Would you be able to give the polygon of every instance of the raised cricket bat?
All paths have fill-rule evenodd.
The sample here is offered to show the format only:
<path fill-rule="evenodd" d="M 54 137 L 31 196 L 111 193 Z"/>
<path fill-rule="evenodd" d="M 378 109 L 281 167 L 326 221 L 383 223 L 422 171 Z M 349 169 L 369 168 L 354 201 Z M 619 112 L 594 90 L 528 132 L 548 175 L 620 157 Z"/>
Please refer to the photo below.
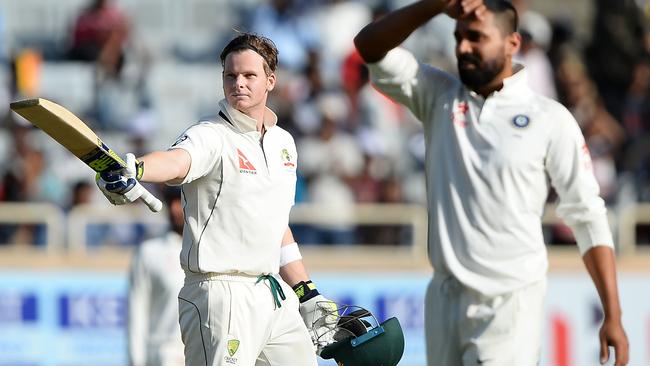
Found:
<path fill-rule="evenodd" d="M 100 173 L 109 170 L 115 170 L 126 167 L 126 162 L 107 146 L 103 142 L 89 127 L 70 111 L 58 104 L 43 98 L 36 98 L 17 101 L 10 104 L 11 109 L 45 132 L 95 171 Z M 144 188 L 144 192 L 141 198 L 154 213 L 162 210 L 162 202 Z"/>

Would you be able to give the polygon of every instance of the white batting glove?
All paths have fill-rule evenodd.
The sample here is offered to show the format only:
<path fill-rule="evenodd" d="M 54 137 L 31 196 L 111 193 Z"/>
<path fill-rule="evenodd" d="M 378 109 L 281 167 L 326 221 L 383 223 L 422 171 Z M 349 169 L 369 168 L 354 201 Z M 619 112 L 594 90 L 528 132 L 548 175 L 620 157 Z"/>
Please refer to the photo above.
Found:
<path fill-rule="evenodd" d="M 310 281 L 305 282 L 301 282 L 293 287 L 300 301 L 299 311 L 312 339 L 317 354 L 320 355 L 322 348 L 334 342 L 334 333 L 339 319 L 338 308 L 336 303 L 326 298 L 318 292 L 315 285 Z"/>
<path fill-rule="evenodd" d="M 115 205 L 121 205 L 136 201 L 144 193 L 144 189 L 138 181 L 142 176 L 143 170 L 143 165 L 136 160 L 134 154 L 128 153 L 125 160 L 126 164 L 125 168 L 117 170 L 104 172 L 96 174 L 96 183 L 99 189 L 110 202 Z"/>

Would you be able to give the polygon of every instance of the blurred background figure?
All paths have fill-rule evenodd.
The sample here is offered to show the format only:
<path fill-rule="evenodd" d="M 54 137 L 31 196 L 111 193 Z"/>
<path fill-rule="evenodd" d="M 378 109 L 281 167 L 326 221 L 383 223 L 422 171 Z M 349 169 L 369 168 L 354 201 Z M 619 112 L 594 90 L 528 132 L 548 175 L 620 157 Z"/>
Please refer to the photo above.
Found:
<path fill-rule="evenodd" d="M 553 99 L 557 100 L 557 95 L 555 87 L 553 68 L 547 54 L 551 44 L 552 34 L 552 28 L 548 19 L 540 13 L 530 10 L 529 5 L 527 0 L 516 0 L 512 2 L 520 15 L 519 31 L 522 36 L 522 42 L 520 51 L 516 59 L 527 67 L 529 86 L 536 92 Z"/>
<path fill-rule="evenodd" d="M 255 8 L 249 16 L 249 29 L 256 33 L 262 34 L 274 40 L 278 48 L 283 51 L 279 54 L 279 65 L 293 71 L 303 70 L 309 62 L 309 52 L 319 47 L 321 34 L 319 27 L 314 27 L 313 20 L 312 7 L 306 6 L 303 1 L 291 0 L 271 0 L 262 2 L 261 6 Z"/>
<path fill-rule="evenodd" d="M 322 205 L 336 211 L 338 217 L 344 221 L 352 216 L 355 202 L 355 197 L 350 185 L 350 179 L 360 173 L 363 167 L 363 155 L 352 134 L 339 127 L 339 123 L 344 123 L 346 115 L 346 104 L 341 95 L 321 97 L 317 102 L 317 109 L 321 116 L 320 127 L 317 135 L 305 137 L 297 143 L 300 162 L 298 168 L 308 183 L 309 203 Z M 304 234 L 296 233 L 297 240 L 303 243 L 332 244 L 344 244 L 355 243 L 354 227 L 347 224 L 335 225 L 318 225 L 312 233 L 314 237 L 308 237 Z"/>
<path fill-rule="evenodd" d="M 74 24 L 70 48 L 68 52 L 68 59 L 92 62 L 97 62 L 103 74 L 108 77 L 118 77 L 124 63 L 124 49 L 129 33 L 129 27 L 127 18 L 123 11 L 109 0 L 92 0 L 90 6 L 81 13 Z"/>
<path fill-rule="evenodd" d="M 647 22 L 640 7 L 641 1 L 629 0 L 595 0 L 595 17 L 591 33 L 593 37 L 585 52 L 589 72 L 597 86 L 606 109 L 612 114 L 615 119 L 621 120 L 626 92 L 632 80 L 635 65 L 649 52 L 646 46 Z"/>
<path fill-rule="evenodd" d="M 168 232 L 162 237 L 148 240 L 141 244 L 132 260 L 129 275 L 128 310 L 128 346 L 129 366 L 184 366 L 184 348 L 182 343 L 178 318 L 178 294 L 183 284 L 184 274 L 178 259 L 181 251 L 184 220 L 180 187 L 165 187 L 163 191 L 169 222 Z"/>

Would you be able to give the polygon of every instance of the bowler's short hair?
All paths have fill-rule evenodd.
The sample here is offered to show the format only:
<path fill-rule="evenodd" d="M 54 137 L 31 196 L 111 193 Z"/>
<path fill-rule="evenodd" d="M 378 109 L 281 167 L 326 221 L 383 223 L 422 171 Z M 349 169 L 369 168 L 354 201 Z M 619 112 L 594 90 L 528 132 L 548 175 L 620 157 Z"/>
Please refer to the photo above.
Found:
<path fill-rule="evenodd" d="M 278 61 L 278 51 L 276 46 L 273 41 L 266 37 L 252 33 L 242 33 L 227 43 L 220 56 L 222 67 L 225 66 L 225 60 L 228 55 L 233 52 L 240 52 L 249 49 L 259 54 L 264 60 L 264 69 L 267 76 L 272 74 L 276 70 Z"/>
<path fill-rule="evenodd" d="M 519 17 L 517 11 L 510 1 L 502 0 L 484 0 L 484 4 L 488 10 L 494 14 L 495 21 L 497 25 L 503 31 L 504 35 L 513 34 L 511 33 L 517 32 L 519 24 Z"/>

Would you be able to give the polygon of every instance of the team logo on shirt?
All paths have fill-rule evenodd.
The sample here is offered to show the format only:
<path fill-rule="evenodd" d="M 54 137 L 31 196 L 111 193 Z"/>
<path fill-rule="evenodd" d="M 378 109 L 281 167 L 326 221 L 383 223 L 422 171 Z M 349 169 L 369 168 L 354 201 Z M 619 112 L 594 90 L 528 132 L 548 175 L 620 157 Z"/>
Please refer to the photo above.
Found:
<path fill-rule="evenodd" d="M 234 356 L 238 349 L 240 344 L 240 341 L 236 339 L 232 339 L 227 342 L 227 349 L 230 356 Z"/>
<path fill-rule="evenodd" d="M 520 114 L 515 116 L 512 121 L 515 126 L 519 128 L 523 128 L 528 126 L 530 122 L 530 118 L 528 116 Z"/>
<path fill-rule="evenodd" d="M 253 175 L 258 173 L 253 165 L 243 153 L 240 149 L 237 149 L 237 152 L 239 160 L 239 168 L 240 173 L 253 174 Z"/>
<path fill-rule="evenodd" d="M 225 363 L 235 365 L 239 364 L 238 363 L 238 359 L 234 357 L 233 357 L 236 353 L 238 350 L 240 343 L 240 341 L 236 339 L 231 339 L 226 343 L 228 355 L 224 357 L 224 359 Z"/>
<path fill-rule="evenodd" d="M 291 156 L 287 149 L 282 149 L 282 152 L 281 152 L 283 163 L 285 167 L 295 167 L 295 165 L 291 160 L 292 157 Z"/>
<path fill-rule="evenodd" d="M 452 114 L 452 120 L 454 124 L 460 127 L 465 128 L 467 125 L 466 115 L 469 110 L 469 106 L 468 103 L 463 101 L 458 103 L 454 108 Z"/>

